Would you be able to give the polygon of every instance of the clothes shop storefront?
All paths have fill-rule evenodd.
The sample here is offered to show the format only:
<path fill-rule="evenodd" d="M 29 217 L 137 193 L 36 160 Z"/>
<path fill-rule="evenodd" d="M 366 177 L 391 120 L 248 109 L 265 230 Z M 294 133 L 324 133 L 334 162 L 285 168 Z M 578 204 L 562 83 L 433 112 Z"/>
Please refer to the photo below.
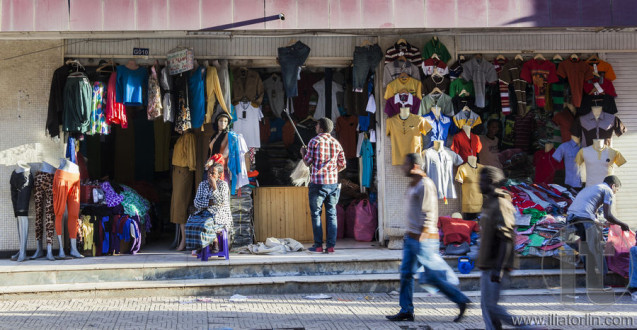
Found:
<path fill-rule="evenodd" d="M 484 34 L 469 31 L 461 34 L 415 34 L 406 32 L 402 34 L 390 35 L 379 33 L 376 37 L 370 33 L 365 36 L 318 36 L 298 35 L 293 37 L 261 36 L 246 35 L 234 38 L 208 37 L 185 39 L 166 38 L 162 39 L 99 39 L 89 40 L 69 39 L 61 49 L 55 49 L 39 55 L 29 55 L 43 57 L 43 64 L 54 69 L 65 59 L 76 59 L 85 67 L 101 67 L 103 72 L 108 73 L 111 60 L 123 65 L 132 59 L 140 66 L 152 66 L 156 60 L 161 64 L 166 58 L 166 54 L 180 46 L 191 48 L 198 64 L 205 67 L 227 62 L 230 71 L 246 69 L 258 73 L 264 85 L 268 85 L 268 79 L 280 72 L 280 66 L 276 60 L 276 50 L 280 47 L 286 47 L 298 41 L 308 46 L 311 50 L 302 71 L 302 78 L 299 83 L 309 85 L 308 89 L 313 90 L 315 84 L 325 79 L 326 72 L 325 68 L 329 68 L 334 79 L 334 91 L 342 89 L 351 89 L 352 79 L 351 66 L 355 47 L 364 47 L 369 48 L 378 41 L 383 57 L 387 58 L 387 51 L 402 39 L 407 43 L 421 50 L 420 58 L 407 58 L 418 69 L 418 80 L 424 82 L 428 79 L 443 82 L 439 84 L 424 83 L 425 89 L 422 94 L 428 95 L 433 91 L 431 87 L 445 86 L 441 92 L 451 98 L 451 87 L 456 85 L 456 94 L 470 88 L 466 81 L 463 86 L 452 82 L 459 77 L 455 63 L 462 54 L 468 61 L 476 54 L 481 54 L 489 63 L 501 55 L 512 62 L 519 53 L 525 61 L 533 59 L 539 54 L 550 61 L 559 53 L 563 59 L 570 59 L 573 53 L 583 60 L 589 59 L 593 54 L 611 65 L 616 76 L 612 83 L 616 94 L 615 103 L 618 111 L 615 115 L 625 128 L 625 133 L 620 137 L 615 133 L 612 143 L 613 149 L 619 150 L 627 162 L 615 171 L 623 181 L 624 186 L 617 199 L 619 216 L 629 223 L 632 219 L 626 219 L 626 215 L 631 211 L 629 203 L 625 202 L 630 194 L 633 185 L 630 176 L 624 174 L 631 172 L 632 150 L 631 131 L 636 124 L 629 111 L 632 106 L 632 85 L 628 81 L 631 71 L 637 64 L 637 56 L 631 50 L 637 49 L 634 38 L 631 34 L 620 32 L 599 33 L 583 32 L 565 34 L 554 31 L 547 31 L 540 33 L 515 33 L 501 32 Z M 290 127 L 284 127 L 286 121 L 279 118 L 285 116 L 269 105 L 271 96 L 264 87 L 262 94 L 266 102 L 266 120 L 259 120 L 259 136 L 253 140 L 259 142 L 259 150 L 266 151 L 259 156 L 255 149 L 253 156 L 255 164 L 253 170 L 268 173 L 257 180 L 266 182 L 262 184 L 263 194 L 255 192 L 250 201 L 246 203 L 246 194 L 242 194 L 244 203 L 249 205 L 246 209 L 247 227 L 253 220 L 250 213 L 254 214 L 254 230 L 258 240 L 273 236 L 288 236 L 303 241 L 311 240 L 311 228 L 306 207 L 306 193 L 301 188 L 289 187 L 279 191 L 275 188 L 287 185 L 281 181 L 287 177 L 297 158 L 288 155 L 300 147 L 294 136 L 290 141 Z M 373 175 L 369 189 L 361 189 L 359 174 L 363 172 L 359 167 L 351 173 L 349 183 L 350 202 L 372 193 L 372 202 L 377 199 L 378 211 L 378 234 L 376 238 L 382 242 L 390 241 L 399 246 L 403 218 L 402 207 L 395 207 L 402 204 L 402 195 L 406 181 L 400 171 L 400 167 L 392 164 L 392 147 L 391 136 L 386 136 L 388 117 L 386 111 L 385 98 L 388 94 L 385 85 L 391 83 L 392 79 L 386 77 L 385 61 L 381 60 L 377 67 L 373 82 L 373 88 L 369 89 L 370 84 L 364 86 L 370 90 L 379 111 L 367 113 L 369 101 L 366 93 L 353 93 L 336 95 L 335 109 L 352 107 L 363 111 L 350 113 L 332 112 L 331 116 L 337 123 L 339 117 L 359 119 L 361 115 L 371 119 L 367 133 L 359 136 L 364 139 L 375 138 L 373 153 L 382 157 L 374 156 L 372 168 L 378 170 L 379 175 Z M 167 162 L 174 150 L 170 149 L 160 154 L 151 151 L 157 150 L 158 140 L 152 141 L 154 148 L 146 148 L 147 142 L 140 143 L 133 138 L 119 143 L 125 150 L 119 154 L 124 160 L 119 163 L 118 169 L 96 169 L 88 165 L 89 172 L 96 171 L 88 175 L 99 178 L 108 175 L 117 181 L 129 183 L 135 181 L 136 176 L 144 177 L 153 172 L 159 173 L 157 181 L 169 185 L 173 175 L 160 173 L 172 164 Z M 43 139 L 38 136 L 34 143 L 21 145 L 19 149 L 4 150 L 7 169 L 13 170 L 18 160 L 33 164 L 45 160 L 56 167 L 60 158 L 66 155 L 68 147 L 68 140 L 60 139 Z M 34 135 L 43 135 L 40 121 L 44 119 L 48 99 L 31 99 L 34 92 L 26 90 L 17 90 L 19 96 L 16 113 L 21 124 L 30 116 L 34 116 L 28 126 L 22 125 L 19 135 L 25 131 L 34 131 Z M 474 213 L 463 207 L 463 186 L 455 180 L 458 171 L 457 166 L 452 166 L 452 172 L 446 175 L 451 181 L 446 183 L 445 195 L 440 202 L 440 216 L 450 216 L 453 212 Z M 496 118 L 499 120 L 501 129 L 506 131 L 508 117 L 497 118 L 498 109 L 489 108 L 494 93 L 491 89 L 500 84 L 484 88 L 485 107 L 480 108 L 469 103 L 470 111 L 478 115 L 482 124 L 474 125 L 473 130 L 477 136 L 486 134 L 486 121 Z M 531 164 L 530 171 L 519 173 L 522 177 L 532 175 L 537 168 L 531 160 L 535 151 L 544 149 L 543 145 L 553 142 L 555 146 L 562 142 L 558 135 L 559 125 L 552 125 L 553 132 L 544 132 L 542 137 L 532 136 L 528 148 L 524 152 Z M 313 124 L 303 125 L 304 118 L 311 120 L 310 105 L 313 110 L 320 109 L 319 104 L 324 98 L 300 95 L 291 106 L 295 108 L 297 122 L 303 127 L 313 129 Z M 419 66 L 425 56 L 432 56 L 437 50 L 424 55 L 428 47 L 424 47 L 435 35 L 445 46 L 449 55 L 446 70 L 442 64 Z M 173 227 L 166 218 L 170 218 L 171 200 L 168 196 L 158 211 L 154 210 L 159 218 L 166 219 L 159 222 L 158 231 L 162 226 Z M 148 121 L 146 108 L 137 120 L 128 120 L 129 124 L 141 123 L 138 130 L 125 130 L 113 125 L 112 130 L 120 130 L 124 135 L 143 130 Z M 206 123 L 203 131 L 196 130 L 195 141 L 208 141 L 212 132 L 211 123 Z M 43 113 L 36 116 L 30 113 L 20 113 L 29 104 L 40 104 Z M 149 48 L 149 57 L 137 57 L 129 56 L 133 48 Z M 29 249 L 35 249 L 33 222 L 35 213 L 31 210 Z M 439 104 L 443 115 L 449 115 L 449 105 L 454 115 L 460 112 L 454 107 L 458 100 L 448 105 Z M 113 148 L 118 145 L 113 140 L 109 145 L 107 133 L 95 139 L 97 144 L 108 145 Z M 145 168 L 136 168 L 137 161 L 125 160 L 130 154 L 147 161 L 138 162 L 146 166 L 150 163 L 155 167 Z M 51 84 L 39 82 L 38 92 L 46 94 L 51 88 Z M 158 126 L 146 125 L 146 136 L 155 136 Z M 455 134 L 447 134 L 444 145 L 452 147 Z M 17 248 L 18 238 L 12 235 L 13 243 L 6 246 L 5 251 Z M 174 146 L 179 136 L 165 137 L 168 146 Z M 537 99 L 533 94 L 531 110 L 538 112 Z M 229 92 L 230 96 L 224 95 L 224 103 L 231 105 L 233 96 Z M 354 163 L 358 162 L 358 151 L 354 142 Z M 193 170 L 192 181 L 196 181 L 202 175 Z M 514 153 L 507 158 L 500 158 L 507 166 L 510 162 Z M 27 41 L 4 41 L 8 43 L 27 45 Z M 96 152 L 92 149 L 93 157 L 102 157 L 104 151 Z M 259 209 L 259 205 L 277 205 L 281 206 Z M 455 199 L 450 189 L 449 185 L 455 185 Z M 21 125 L 11 125 L 9 131 L 17 129 Z M 12 212 L 8 208 L 6 218 L 11 219 Z M 468 156 L 475 151 L 470 143 Z M 353 135 L 356 141 L 359 131 L 354 130 Z M 455 133 L 462 132 L 462 127 L 457 127 Z M 277 164 L 265 168 L 261 164 Z M 108 164 L 106 160 L 92 163 Z M 4 232 L 10 232 L 17 233 L 14 228 Z M 30 45 L 31 49 L 36 50 L 37 45 Z M 515 104 L 510 106 L 515 114 Z M 419 108 L 412 112 L 421 114 Z M 286 201 L 291 205 L 296 207 L 286 207 Z M 195 162 L 203 162 L 203 156 Z M 482 162 L 482 156 L 479 156 L 478 164 Z M 466 163 L 464 159 L 455 165 Z M 535 125 L 542 119 L 538 116 Z M 246 236 L 253 234 L 248 229 Z M 7 136 L 18 136 L 17 132 Z M 310 77 L 306 83 L 303 77 Z M 144 190 L 143 186 L 134 191 Z M 304 212 L 307 221 L 303 221 L 303 216 Z M 85 158 L 91 163 L 90 156 Z M 441 74 L 432 74 L 437 70 Z M 155 196 L 158 202 L 161 196 Z M 141 155 L 145 149 L 146 156 Z M 57 242 L 53 239 L 54 248 Z M 555 76 L 559 72 L 555 68 Z M 425 140 L 425 144 L 433 139 Z M 399 94 L 397 89 L 393 94 Z M 470 94 L 464 96 L 476 97 Z M 246 158 L 250 159 L 250 152 Z M 513 119 L 513 128 L 516 129 Z"/>

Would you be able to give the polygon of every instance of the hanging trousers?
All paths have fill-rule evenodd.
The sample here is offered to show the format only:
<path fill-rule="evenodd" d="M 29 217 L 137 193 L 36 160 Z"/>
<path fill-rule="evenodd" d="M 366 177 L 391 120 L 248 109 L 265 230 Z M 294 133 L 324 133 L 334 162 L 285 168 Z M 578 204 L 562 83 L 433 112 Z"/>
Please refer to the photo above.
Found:
<path fill-rule="evenodd" d="M 78 221 L 80 205 L 79 190 L 80 192 L 80 177 L 79 173 L 72 173 L 60 170 L 55 171 L 53 183 L 53 198 L 54 210 L 56 218 L 55 225 L 55 229 L 58 235 L 62 235 L 62 220 L 65 209 L 65 207 L 68 208 L 68 222 L 67 226 L 70 239 L 76 239 L 77 235 Z"/>
<path fill-rule="evenodd" d="M 42 240 L 43 236 L 43 221 L 45 226 L 46 234 L 47 244 L 52 244 L 52 240 L 54 235 L 55 215 L 53 204 L 53 188 L 54 174 L 43 172 L 38 172 L 35 177 L 34 181 L 35 193 L 34 191 L 35 205 L 35 224 L 36 240 Z"/>

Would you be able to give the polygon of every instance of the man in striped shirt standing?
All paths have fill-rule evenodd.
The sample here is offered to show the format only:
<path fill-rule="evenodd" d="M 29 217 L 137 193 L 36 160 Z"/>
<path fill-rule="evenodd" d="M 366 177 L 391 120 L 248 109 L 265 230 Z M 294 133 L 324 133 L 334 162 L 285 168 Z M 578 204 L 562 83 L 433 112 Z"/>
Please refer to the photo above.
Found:
<path fill-rule="evenodd" d="M 340 194 L 340 186 L 338 182 L 338 173 L 346 168 L 345 156 L 342 147 L 338 141 L 330 135 L 334 126 L 333 122 L 327 118 L 320 118 L 317 123 L 315 128 L 318 135 L 309 141 L 307 148 L 303 147 L 301 151 L 304 163 L 310 167 L 309 201 L 313 227 L 314 245 L 308 249 L 312 252 L 323 253 L 323 234 L 321 220 L 322 205 L 325 205 L 327 227 L 326 253 L 333 253 L 337 235 L 337 222 L 336 207 Z"/>

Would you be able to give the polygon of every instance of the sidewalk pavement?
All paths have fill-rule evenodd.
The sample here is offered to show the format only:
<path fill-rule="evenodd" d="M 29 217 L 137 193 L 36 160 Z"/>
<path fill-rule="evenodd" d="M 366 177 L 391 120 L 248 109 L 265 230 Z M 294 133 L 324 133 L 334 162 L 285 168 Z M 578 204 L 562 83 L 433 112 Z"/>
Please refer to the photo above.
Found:
<path fill-rule="evenodd" d="M 55 300 L 20 300 L 0 301 L 0 329 L 226 329 L 428 329 L 451 329 L 484 328 L 481 315 L 478 292 L 468 293 L 473 302 L 468 309 L 466 318 L 460 323 L 451 322 L 458 311 L 456 305 L 441 297 L 418 293 L 415 299 L 416 321 L 391 323 L 384 316 L 398 312 L 398 296 L 388 294 L 328 294 L 333 298 L 324 300 L 309 300 L 304 298 L 305 294 L 252 296 L 242 301 L 231 301 L 229 296 L 211 297 L 157 297 Z M 637 303 L 632 301 L 630 295 L 617 296 L 617 300 L 613 305 L 602 306 L 586 303 L 585 295 L 578 295 L 576 301 L 583 301 L 574 305 L 566 305 L 559 302 L 555 295 L 520 295 L 514 293 L 503 297 L 503 304 L 511 314 L 518 316 L 559 317 L 586 317 L 590 320 L 599 317 L 627 317 L 636 322 L 631 326 L 618 326 L 625 328 L 637 328 Z M 586 327 L 548 325 L 553 329 L 592 328 Z M 607 328 L 606 324 L 596 328 Z"/>

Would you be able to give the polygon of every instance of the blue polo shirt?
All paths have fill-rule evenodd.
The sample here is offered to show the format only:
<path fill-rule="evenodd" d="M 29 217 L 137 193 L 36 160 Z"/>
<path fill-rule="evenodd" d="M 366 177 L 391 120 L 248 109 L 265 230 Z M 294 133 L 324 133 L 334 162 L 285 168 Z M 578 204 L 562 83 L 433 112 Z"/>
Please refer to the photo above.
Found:
<path fill-rule="evenodd" d="M 424 142 L 425 148 L 429 148 L 433 146 L 433 141 L 437 140 L 441 140 L 446 141 L 447 137 L 448 137 L 450 128 L 453 122 L 450 117 L 440 114 L 439 119 L 436 119 L 436 116 L 431 112 L 430 112 L 422 116 L 429 123 L 432 128 L 430 132 L 425 136 L 425 140 Z"/>
<path fill-rule="evenodd" d="M 576 156 L 580 149 L 580 146 L 572 140 L 570 140 L 564 143 L 563 143 L 557 148 L 552 156 L 555 160 L 559 162 L 564 161 L 565 171 L 565 184 L 574 187 L 578 188 L 582 186 L 580 174 L 578 170 L 578 166 L 575 160 Z"/>

